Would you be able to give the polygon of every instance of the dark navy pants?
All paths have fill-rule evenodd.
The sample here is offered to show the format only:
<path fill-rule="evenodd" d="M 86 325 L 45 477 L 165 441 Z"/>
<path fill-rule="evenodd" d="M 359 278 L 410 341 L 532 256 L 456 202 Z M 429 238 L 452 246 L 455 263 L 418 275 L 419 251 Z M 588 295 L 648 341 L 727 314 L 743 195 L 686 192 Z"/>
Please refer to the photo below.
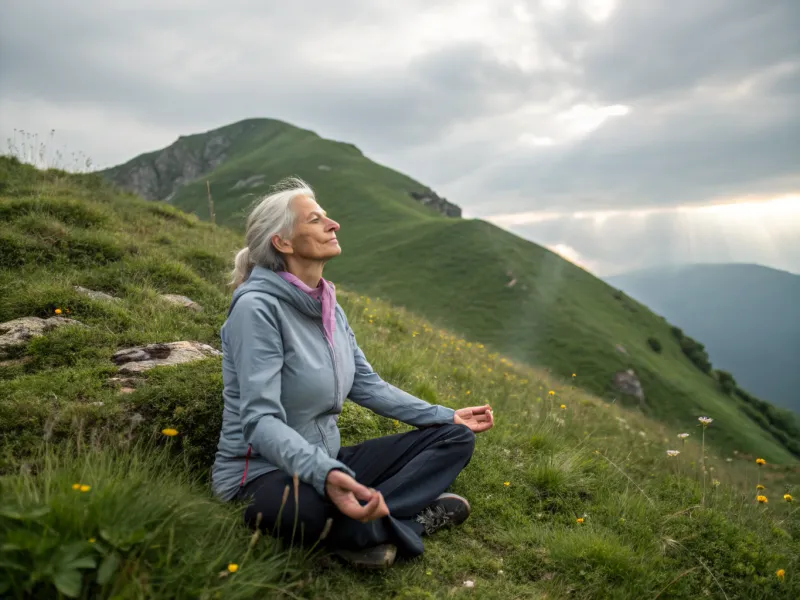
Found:
<path fill-rule="evenodd" d="M 372 439 L 357 445 L 341 448 L 337 458 L 355 472 L 357 481 L 382 493 L 390 512 L 389 516 L 363 523 L 343 515 L 327 497 L 321 497 L 311 485 L 300 482 L 297 506 L 295 502 L 292 476 L 281 471 L 274 471 L 261 476 L 245 485 L 237 497 L 251 500 L 244 513 L 245 522 L 255 529 L 259 512 L 261 529 L 294 545 L 308 546 L 317 543 L 326 527 L 327 519 L 332 518 L 327 535 L 321 543 L 331 548 L 359 549 L 386 543 L 396 544 L 399 554 L 410 557 L 422 554 L 424 548 L 421 538 L 422 526 L 413 519 L 448 488 L 471 459 L 475 441 L 473 432 L 463 425 L 445 424 Z M 289 486 L 288 498 L 283 502 L 285 487 Z"/>

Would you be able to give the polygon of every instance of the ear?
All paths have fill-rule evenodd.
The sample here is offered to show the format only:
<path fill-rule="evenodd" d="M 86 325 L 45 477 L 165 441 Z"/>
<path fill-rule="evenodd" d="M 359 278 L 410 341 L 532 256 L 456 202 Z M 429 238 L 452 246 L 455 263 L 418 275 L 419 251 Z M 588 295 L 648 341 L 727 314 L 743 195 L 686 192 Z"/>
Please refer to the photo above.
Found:
<path fill-rule="evenodd" d="M 271 238 L 271 242 L 274 248 L 279 252 L 283 254 L 293 254 L 293 248 L 290 240 L 283 238 L 276 234 Z"/>

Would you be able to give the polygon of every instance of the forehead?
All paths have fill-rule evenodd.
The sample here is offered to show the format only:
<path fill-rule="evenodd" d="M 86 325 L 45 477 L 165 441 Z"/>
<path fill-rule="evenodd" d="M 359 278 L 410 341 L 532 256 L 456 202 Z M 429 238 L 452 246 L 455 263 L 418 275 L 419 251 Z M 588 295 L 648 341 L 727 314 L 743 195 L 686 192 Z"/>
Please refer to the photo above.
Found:
<path fill-rule="evenodd" d="M 315 200 L 305 195 L 295 197 L 293 202 L 295 211 L 298 217 L 303 218 L 309 217 L 315 212 L 325 216 L 326 213 Z"/>

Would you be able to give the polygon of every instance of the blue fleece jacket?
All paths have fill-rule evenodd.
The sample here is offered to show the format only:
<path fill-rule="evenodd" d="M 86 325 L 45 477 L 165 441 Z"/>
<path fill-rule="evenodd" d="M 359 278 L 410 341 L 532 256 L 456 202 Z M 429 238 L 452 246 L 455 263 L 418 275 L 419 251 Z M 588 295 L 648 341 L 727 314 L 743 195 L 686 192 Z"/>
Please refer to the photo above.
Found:
<path fill-rule="evenodd" d="M 221 329 L 223 360 L 223 418 L 215 461 L 212 470 L 213 492 L 223 500 L 233 499 L 240 487 L 260 475 L 279 469 L 310 484 L 323 496 L 328 471 L 339 468 L 358 479 L 358 474 L 336 459 L 341 445 L 337 421 L 346 397 L 380 415 L 416 426 L 453 422 L 454 410 L 438 405 L 432 405 L 385 382 L 373 370 L 358 345 L 343 310 L 337 303 L 334 344 L 331 348 L 324 335 L 320 303 L 266 268 L 255 267 L 249 277 L 234 293 L 227 318 Z"/>

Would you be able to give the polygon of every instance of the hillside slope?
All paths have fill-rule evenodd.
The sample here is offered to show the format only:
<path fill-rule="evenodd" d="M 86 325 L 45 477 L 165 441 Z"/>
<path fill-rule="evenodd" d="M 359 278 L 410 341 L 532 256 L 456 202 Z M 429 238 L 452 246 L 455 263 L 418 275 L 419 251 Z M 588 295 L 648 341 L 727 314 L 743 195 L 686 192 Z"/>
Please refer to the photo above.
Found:
<path fill-rule="evenodd" d="M 773 403 L 800 412 L 800 275 L 756 265 L 740 264 L 718 264 L 652 269 L 623 274 L 605 279 L 609 283 L 621 289 L 705 344 L 715 365 L 732 373 L 744 388 Z"/>
<path fill-rule="evenodd" d="M 683 353 L 668 324 L 641 305 L 581 269 L 541 247 L 483 221 L 445 218 L 411 198 L 408 192 L 426 187 L 399 173 L 370 161 L 351 145 L 326 140 L 313 133 L 277 121 L 253 119 L 182 139 L 164 150 L 144 155 L 104 173 L 105 177 L 144 193 L 132 183 L 135 175 L 158 163 L 175 163 L 189 145 L 194 148 L 212 148 L 220 135 L 228 139 L 226 152 L 203 175 L 175 187 L 168 195 L 170 204 L 204 218 L 209 217 L 206 181 L 211 184 L 217 221 L 240 228 L 250 206 L 276 181 L 288 175 L 298 175 L 315 187 L 320 204 L 343 225 L 339 237 L 344 253 L 325 270 L 328 276 L 351 289 L 387 299 L 463 336 L 479 340 L 520 361 L 540 365 L 565 378 L 577 373 L 578 385 L 609 400 L 637 406 L 646 414 L 674 423 L 713 412 L 724 424 L 724 435 L 716 440 L 721 448 L 754 454 L 768 453 L 773 461 L 793 461 L 785 446 L 786 432 L 771 431 L 769 424 L 757 423 L 741 401 L 721 393 L 716 380 L 699 371 Z M 638 384 L 625 374 L 633 369 L 644 395 L 637 398 Z M 656 353 L 647 342 L 653 337 L 662 349 Z M 794 451 L 800 456 L 800 441 Z"/>
<path fill-rule="evenodd" d="M 0 157 L 0 322 L 23 317 L 53 318 L 57 312 L 82 324 L 57 328 L 14 348 L 0 363 L 0 538 L 3 542 L 0 596 L 17 598 L 87 597 L 226 598 L 426 599 L 471 593 L 480 598 L 573 599 L 708 598 L 793 599 L 800 593 L 800 521 L 781 495 L 797 494 L 799 469 L 769 464 L 762 467 L 740 455 L 729 461 L 712 449 L 727 427 L 721 418 L 702 431 L 693 415 L 684 415 L 673 429 L 585 394 L 573 385 L 495 354 L 474 340 L 462 339 L 400 309 L 338 288 L 338 297 L 367 356 L 383 378 L 421 397 L 453 407 L 490 401 L 497 426 L 478 437 L 475 455 L 452 489 L 470 499 L 474 513 L 462 527 L 427 539 L 425 555 L 380 574 L 353 572 L 323 554 L 307 555 L 249 535 L 234 508 L 211 499 L 206 471 L 214 455 L 222 408 L 219 356 L 145 371 L 130 389 L 112 359 L 120 349 L 156 342 L 197 341 L 217 347 L 229 296 L 223 272 L 240 236 L 161 205 L 112 192 L 94 177 L 44 173 Z M 344 444 L 408 429 L 405 425 L 374 415 L 348 402 L 339 422 Z M 165 293 L 183 293 L 203 306 L 200 311 L 162 301 Z M 755 482 L 765 485 L 769 504 L 755 502 Z M 115 296 L 116 301 L 74 289 L 76 285 Z M 693 434 L 684 444 L 675 437 L 681 430 Z"/>

